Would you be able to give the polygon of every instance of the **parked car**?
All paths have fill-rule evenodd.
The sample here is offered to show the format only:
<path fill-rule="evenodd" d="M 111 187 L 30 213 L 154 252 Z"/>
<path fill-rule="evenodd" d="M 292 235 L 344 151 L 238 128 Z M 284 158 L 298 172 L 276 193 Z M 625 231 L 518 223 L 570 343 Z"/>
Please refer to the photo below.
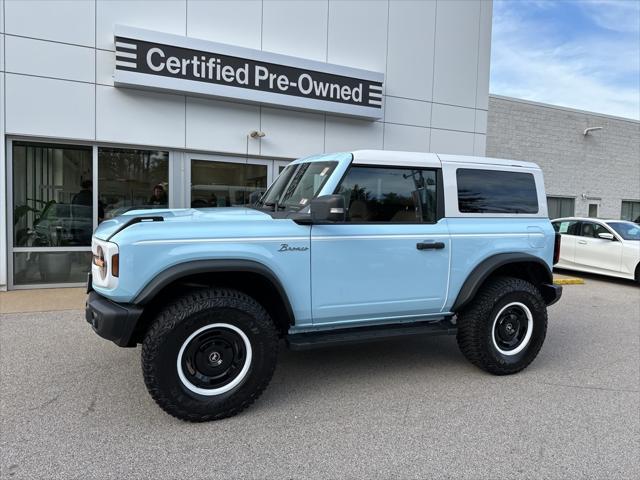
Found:
<path fill-rule="evenodd" d="M 552 224 L 556 232 L 561 233 L 560 259 L 556 266 L 560 268 L 630 279 L 640 282 L 640 225 L 628 221 L 618 220 L 604 220 L 589 218 L 570 217 L 552 220 Z"/>
<path fill-rule="evenodd" d="M 147 388 L 158 405 L 173 416 L 190 421 L 214 420 L 234 415 L 250 405 L 267 386 L 275 369 L 280 336 L 291 349 L 304 349 L 416 334 L 456 334 L 459 347 L 470 362 L 495 375 L 513 374 L 527 367 L 540 352 L 547 330 L 547 307 L 561 298 L 561 287 L 553 285 L 551 269 L 560 244 L 548 218 L 542 173 L 533 163 L 449 155 L 380 151 L 357 151 L 323 155 L 293 161 L 253 207 L 132 211 L 101 223 L 92 240 L 93 259 L 85 317 L 97 334 L 126 348 L 142 344 L 142 371 Z"/>

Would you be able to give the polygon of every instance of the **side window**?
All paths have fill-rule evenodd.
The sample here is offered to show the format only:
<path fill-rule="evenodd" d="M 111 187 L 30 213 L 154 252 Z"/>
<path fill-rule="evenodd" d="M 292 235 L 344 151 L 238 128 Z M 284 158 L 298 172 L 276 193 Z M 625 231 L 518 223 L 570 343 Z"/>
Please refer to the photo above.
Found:
<path fill-rule="evenodd" d="M 404 223 L 435 222 L 437 217 L 436 208 L 436 170 L 354 166 L 349 170 L 336 192 L 345 196 L 345 203 L 348 210 L 348 220 L 357 223 L 379 222 Z"/>
<path fill-rule="evenodd" d="M 581 236 L 586 237 L 595 238 L 599 238 L 597 234 L 604 233 L 610 233 L 606 228 L 599 224 L 594 223 L 590 222 L 583 222 L 582 227 Z"/>
<path fill-rule="evenodd" d="M 579 229 L 579 222 L 575 221 L 563 221 L 561 222 L 553 222 L 553 227 L 555 231 L 561 234 L 578 235 Z"/>
<path fill-rule="evenodd" d="M 531 173 L 510 171 L 473 169 L 460 168 L 456 172 L 458 192 L 458 205 L 460 213 L 491 213 L 514 214 L 534 214 L 539 211 L 537 193 L 534 177 Z"/>

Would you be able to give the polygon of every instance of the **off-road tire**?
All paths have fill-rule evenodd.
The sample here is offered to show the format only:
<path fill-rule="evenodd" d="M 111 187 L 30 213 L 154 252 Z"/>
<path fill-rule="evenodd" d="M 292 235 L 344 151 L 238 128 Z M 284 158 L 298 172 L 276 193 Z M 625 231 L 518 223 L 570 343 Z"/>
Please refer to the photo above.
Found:
<path fill-rule="evenodd" d="M 521 279 L 509 277 L 498 277 L 489 280 L 480 289 L 470 304 L 458 316 L 458 326 L 457 339 L 460 350 L 471 363 L 488 372 L 497 375 L 504 375 L 516 373 L 527 367 L 535 358 L 539 352 L 545 339 L 547 326 L 547 311 L 545 302 L 537 288 L 530 283 Z M 494 336 L 494 322 L 501 309 L 516 302 L 526 306 L 531 313 L 533 326 L 530 338 L 523 350 L 516 354 L 505 355 L 500 352 Z"/>
<path fill-rule="evenodd" d="M 184 421 L 199 422 L 217 420 L 235 415 L 251 405 L 261 394 L 270 382 L 276 366 L 278 343 L 277 330 L 265 309 L 251 297 L 239 291 L 223 288 L 211 288 L 195 290 L 168 304 L 158 315 L 148 330 L 142 344 L 141 363 L 145 383 L 150 394 L 157 404 L 168 413 Z M 198 395 L 189 389 L 178 374 L 178 356 L 195 332 L 213 324 L 226 324 L 241 330 L 250 343 L 251 361 L 247 362 L 249 366 L 240 383 L 229 391 L 211 396 Z"/>

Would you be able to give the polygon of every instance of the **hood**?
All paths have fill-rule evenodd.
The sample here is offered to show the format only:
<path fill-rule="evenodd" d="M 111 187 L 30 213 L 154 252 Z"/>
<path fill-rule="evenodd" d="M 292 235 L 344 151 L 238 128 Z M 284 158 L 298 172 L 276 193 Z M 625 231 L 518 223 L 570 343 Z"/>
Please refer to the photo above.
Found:
<path fill-rule="evenodd" d="M 259 210 L 242 207 L 220 207 L 222 208 L 186 209 L 152 209 L 132 210 L 116 217 L 102 222 L 95 231 L 95 236 L 100 239 L 106 240 L 125 228 L 127 224 L 150 221 L 155 218 L 158 222 L 160 217 L 167 227 L 171 222 L 202 223 L 213 223 L 218 222 L 223 223 L 266 221 L 272 220 L 271 216 Z"/>

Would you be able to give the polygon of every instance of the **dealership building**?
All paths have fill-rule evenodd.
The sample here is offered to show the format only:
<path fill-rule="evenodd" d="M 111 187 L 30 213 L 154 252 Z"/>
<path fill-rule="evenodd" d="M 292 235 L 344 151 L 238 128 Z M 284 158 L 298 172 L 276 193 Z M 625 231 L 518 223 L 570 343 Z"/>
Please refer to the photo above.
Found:
<path fill-rule="evenodd" d="M 11 289 L 43 286 L 78 285 L 85 281 L 90 255 L 90 235 L 99 222 L 133 207 L 210 207 L 247 204 L 252 192 L 264 191 L 285 164 L 308 154 L 365 148 L 485 154 L 492 6 L 490 1 L 423 2 L 403 1 L 116 1 L 1 1 L 1 7 L 0 84 L 2 148 L 0 192 L 0 286 Z"/>
<path fill-rule="evenodd" d="M 0 0 L 0 131 L 4 145 L 0 155 L 0 289 L 82 285 L 89 264 L 91 234 L 100 222 L 133 208 L 216 207 L 247 204 L 254 193 L 264 191 L 288 162 L 305 155 L 364 148 L 486 155 L 488 143 L 489 79 L 492 0 L 428 1 L 380 0 L 234 1 L 206 0 L 120 1 L 113 0 L 43 1 Z M 553 180 L 555 196 L 574 199 L 575 213 L 583 213 L 582 195 L 601 197 L 601 212 L 614 216 L 610 195 L 594 191 L 615 189 L 616 182 L 638 182 L 628 170 L 640 170 L 637 158 L 622 165 L 617 157 L 597 166 L 607 174 L 594 173 L 599 186 L 562 188 L 563 179 Z M 538 161 L 509 143 L 515 132 L 500 131 L 489 154 Z M 558 168 L 552 151 L 544 160 L 552 175 L 576 176 L 582 156 L 557 157 L 565 166 Z M 603 148 L 598 139 L 619 127 L 613 120 L 611 126 L 583 138 L 589 148 Z M 625 202 L 639 201 L 640 193 L 632 187 L 624 191 Z M 490 121 L 501 129 L 507 119 Z M 512 113 L 513 108 L 497 108 L 495 112 Z M 530 141 L 536 129 L 527 127 Z"/>
<path fill-rule="evenodd" d="M 536 162 L 544 172 L 549 214 L 551 218 L 575 216 L 631 220 L 640 219 L 640 121 L 490 94 L 487 133 L 487 156 L 507 158 Z"/>

